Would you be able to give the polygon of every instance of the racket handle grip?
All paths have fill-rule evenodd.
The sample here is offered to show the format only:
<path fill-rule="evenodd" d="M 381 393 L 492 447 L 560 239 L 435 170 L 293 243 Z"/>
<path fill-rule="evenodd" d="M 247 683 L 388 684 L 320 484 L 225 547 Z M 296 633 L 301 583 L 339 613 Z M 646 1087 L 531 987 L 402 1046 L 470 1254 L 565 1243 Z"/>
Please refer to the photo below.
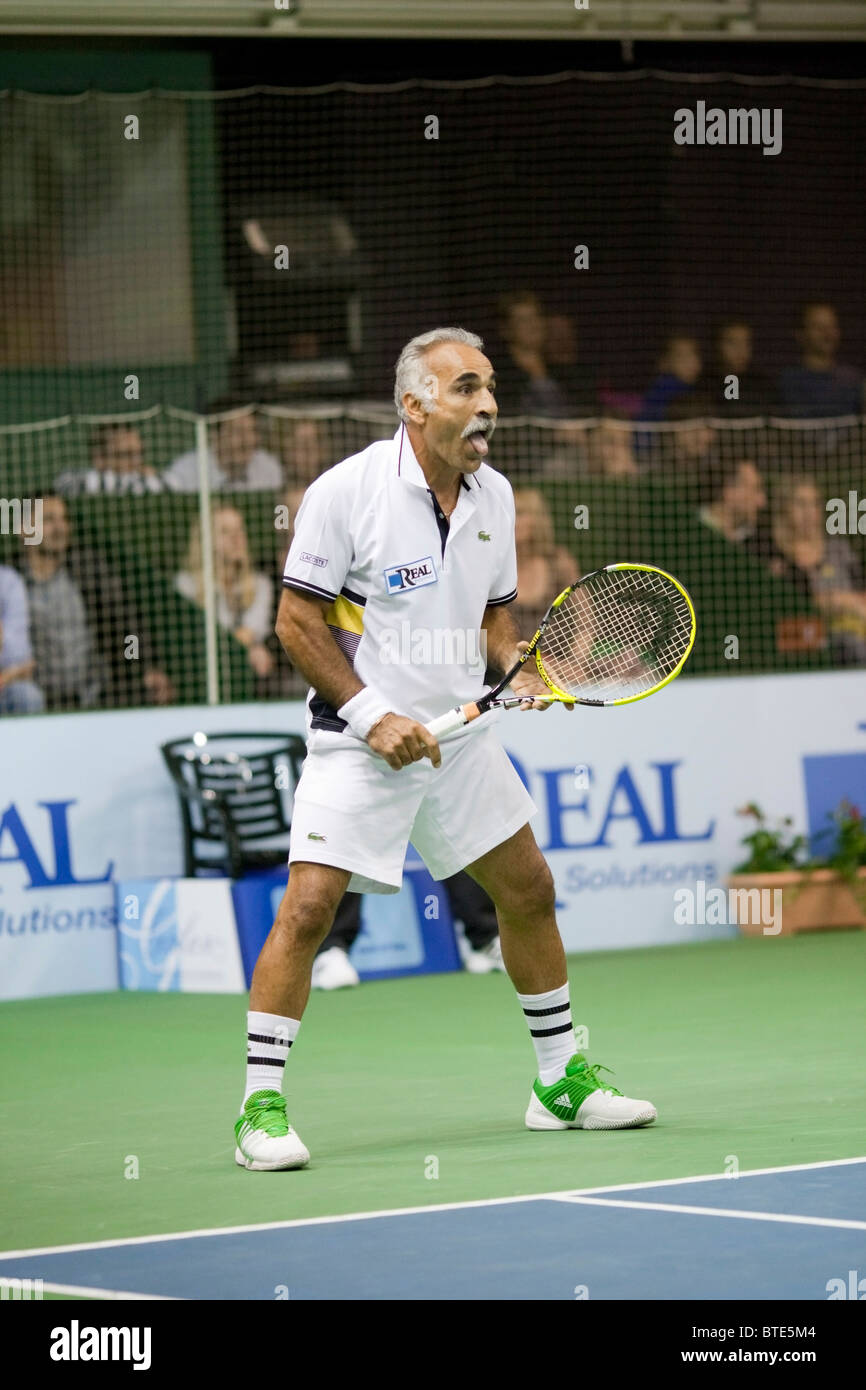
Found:
<path fill-rule="evenodd" d="M 461 728 L 468 722 L 470 717 L 462 706 L 449 711 L 426 724 L 427 730 L 437 739 Z"/>

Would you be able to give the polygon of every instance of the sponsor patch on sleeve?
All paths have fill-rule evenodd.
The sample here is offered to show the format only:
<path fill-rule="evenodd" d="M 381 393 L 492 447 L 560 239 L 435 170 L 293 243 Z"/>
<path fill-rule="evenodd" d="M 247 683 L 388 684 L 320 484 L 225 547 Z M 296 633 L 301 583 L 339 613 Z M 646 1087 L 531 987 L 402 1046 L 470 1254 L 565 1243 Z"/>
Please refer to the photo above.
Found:
<path fill-rule="evenodd" d="M 328 559 L 308 552 L 302 552 L 299 557 L 301 562 L 310 564 L 320 568 L 326 567 L 328 563 Z"/>

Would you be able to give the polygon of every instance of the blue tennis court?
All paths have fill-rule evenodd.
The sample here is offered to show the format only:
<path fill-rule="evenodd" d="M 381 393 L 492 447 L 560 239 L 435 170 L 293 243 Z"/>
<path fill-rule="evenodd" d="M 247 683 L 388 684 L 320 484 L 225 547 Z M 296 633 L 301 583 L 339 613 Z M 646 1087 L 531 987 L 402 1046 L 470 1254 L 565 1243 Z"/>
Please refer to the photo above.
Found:
<path fill-rule="evenodd" d="M 828 1300 L 831 1290 L 854 1290 L 866 1265 L 866 1157 L 745 1173 L 734 1178 L 713 1176 L 415 1209 L 377 1212 L 24 1251 L 0 1252 L 0 1278 L 43 1279 L 46 1291 L 152 1298 L 231 1300 L 616 1300 Z"/>

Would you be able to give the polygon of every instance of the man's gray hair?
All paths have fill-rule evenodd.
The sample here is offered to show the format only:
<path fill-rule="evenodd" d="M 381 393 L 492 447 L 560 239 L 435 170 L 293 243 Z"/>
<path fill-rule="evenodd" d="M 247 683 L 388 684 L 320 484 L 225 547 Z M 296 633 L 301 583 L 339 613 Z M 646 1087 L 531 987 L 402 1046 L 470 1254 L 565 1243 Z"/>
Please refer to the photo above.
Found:
<path fill-rule="evenodd" d="M 483 351 L 483 341 L 479 336 L 459 327 L 435 329 L 417 336 L 408 342 L 402 351 L 396 364 L 394 398 L 398 414 L 405 423 L 409 420 L 402 397 L 408 392 L 419 398 L 425 411 L 429 413 L 434 409 L 435 395 L 431 382 L 432 374 L 425 370 L 426 352 L 437 344 L 455 342 Z"/>

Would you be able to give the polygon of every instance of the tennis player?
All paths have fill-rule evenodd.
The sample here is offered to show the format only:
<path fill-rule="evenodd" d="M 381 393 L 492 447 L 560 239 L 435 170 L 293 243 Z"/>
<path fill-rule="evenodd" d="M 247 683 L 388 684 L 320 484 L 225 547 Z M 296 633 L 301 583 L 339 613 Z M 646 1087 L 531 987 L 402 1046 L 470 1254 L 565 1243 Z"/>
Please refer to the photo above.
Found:
<path fill-rule="evenodd" d="M 505 673 L 525 649 L 507 607 L 516 597 L 514 506 L 510 483 L 485 462 L 497 415 L 494 374 L 479 337 L 453 327 L 421 334 L 406 345 L 396 365 L 395 398 L 400 421 L 396 434 L 333 466 L 309 486 L 297 516 L 276 628 L 284 649 L 309 681 L 307 755 L 294 800 L 287 890 L 254 971 L 248 1017 L 247 1079 L 242 1111 L 235 1125 L 236 1162 L 253 1171 L 299 1168 L 310 1154 L 289 1122 L 282 1090 L 284 1069 L 309 997 L 312 961 L 345 891 L 397 893 L 409 838 L 437 881 L 465 868 L 488 892 L 496 905 L 504 961 L 527 1022 L 539 1068 L 524 1119 L 530 1130 L 613 1129 L 649 1125 L 657 1116 L 652 1103 L 629 1099 L 597 1078 L 600 1069 L 575 1050 L 565 955 L 555 919 L 553 878 L 528 825 L 536 809 L 500 743 L 491 711 L 436 743 L 424 722 L 481 694 L 486 664 Z M 512 681 L 527 710 L 548 707 L 534 698 L 547 688 L 528 668 Z"/>

